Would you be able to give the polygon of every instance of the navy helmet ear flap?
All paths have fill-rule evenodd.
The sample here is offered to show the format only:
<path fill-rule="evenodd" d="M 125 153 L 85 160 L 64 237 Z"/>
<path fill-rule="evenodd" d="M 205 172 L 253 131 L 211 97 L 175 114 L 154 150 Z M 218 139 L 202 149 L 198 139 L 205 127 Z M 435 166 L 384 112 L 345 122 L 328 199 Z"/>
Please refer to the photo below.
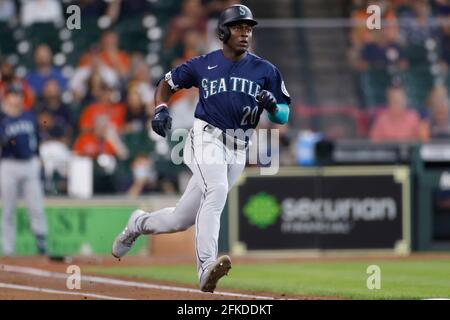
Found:
<path fill-rule="evenodd" d="M 224 25 L 219 25 L 218 28 L 218 36 L 220 40 L 224 43 L 226 43 L 230 37 L 230 32 L 228 26 Z"/>

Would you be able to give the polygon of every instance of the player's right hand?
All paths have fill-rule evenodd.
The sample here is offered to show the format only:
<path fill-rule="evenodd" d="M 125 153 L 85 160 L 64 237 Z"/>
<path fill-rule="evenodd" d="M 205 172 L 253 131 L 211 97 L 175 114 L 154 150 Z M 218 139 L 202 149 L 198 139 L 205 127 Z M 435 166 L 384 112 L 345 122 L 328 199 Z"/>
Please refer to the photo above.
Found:
<path fill-rule="evenodd" d="M 166 137 L 166 132 L 168 132 L 171 128 L 172 119 L 166 106 L 163 105 L 156 108 L 154 116 L 152 120 L 152 129 L 159 135 L 163 137 Z"/>

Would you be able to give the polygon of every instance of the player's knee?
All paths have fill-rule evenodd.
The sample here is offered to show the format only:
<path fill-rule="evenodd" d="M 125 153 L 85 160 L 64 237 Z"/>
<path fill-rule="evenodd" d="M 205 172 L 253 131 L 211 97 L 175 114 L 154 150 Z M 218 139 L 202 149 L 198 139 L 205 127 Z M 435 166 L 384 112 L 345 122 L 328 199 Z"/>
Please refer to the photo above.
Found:
<path fill-rule="evenodd" d="M 226 198 L 228 191 L 228 185 L 225 183 L 216 183 L 212 184 L 209 184 L 207 187 L 206 194 L 207 198 L 209 196 L 213 196 L 216 198 L 222 198 L 226 199 Z"/>

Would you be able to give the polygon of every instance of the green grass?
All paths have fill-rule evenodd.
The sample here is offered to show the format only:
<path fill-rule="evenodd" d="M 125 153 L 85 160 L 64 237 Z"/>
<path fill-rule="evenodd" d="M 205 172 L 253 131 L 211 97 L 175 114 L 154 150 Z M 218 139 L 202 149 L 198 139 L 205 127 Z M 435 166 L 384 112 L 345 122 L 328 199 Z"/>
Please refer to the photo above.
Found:
<path fill-rule="evenodd" d="M 450 298 L 450 260 L 402 261 L 338 262 L 299 263 L 255 264 L 234 264 L 229 276 L 224 278 L 220 281 L 219 288 L 223 289 L 228 288 L 302 295 L 327 296 L 356 299 L 417 299 L 437 297 L 445 297 Z M 174 281 L 184 284 L 197 284 L 196 271 L 194 265 L 180 265 L 152 266 L 146 267 L 129 267 L 91 268 L 87 271 L 107 275 L 116 275 L 158 280 Z M 381 270 L 381 289 L 369 290 L 366 285 L 367 279 L 370 275 L 366 273 L 367 267 L 372 264 L 377 264 Z"/>

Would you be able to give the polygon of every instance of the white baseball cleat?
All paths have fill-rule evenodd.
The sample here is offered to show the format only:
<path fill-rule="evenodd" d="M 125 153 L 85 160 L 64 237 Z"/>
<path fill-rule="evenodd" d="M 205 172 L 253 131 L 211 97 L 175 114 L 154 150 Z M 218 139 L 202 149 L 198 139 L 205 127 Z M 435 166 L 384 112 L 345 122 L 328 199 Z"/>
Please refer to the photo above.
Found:
<path fill-rule="evenodd" d="M 209 292 L 213 293 L 216 287 L 217 283 L 223 276 L 227 275 L 231 267 L 231 261 L 230 257 L 225 255 L 218 258 L 214 263 L 207 267 L 203 273 L 201 277 L 200 284 L 200 290 L 204 292 Z"/>
<path fill-rule="evenodd" d="M 141 233 L 133 231 L 135 222 L 137 218 L 141 215 L 146 213 L 145 211 L 138 209 L 133 212 L 128 221 L 127 225 L 123 231 L 123 232 L 118 235 L 115 239 L 112 246 L 112 255 L 116 258 L 120 259 L 131 249 L 134 244 L 136 240 L 141 234 Z"/>

